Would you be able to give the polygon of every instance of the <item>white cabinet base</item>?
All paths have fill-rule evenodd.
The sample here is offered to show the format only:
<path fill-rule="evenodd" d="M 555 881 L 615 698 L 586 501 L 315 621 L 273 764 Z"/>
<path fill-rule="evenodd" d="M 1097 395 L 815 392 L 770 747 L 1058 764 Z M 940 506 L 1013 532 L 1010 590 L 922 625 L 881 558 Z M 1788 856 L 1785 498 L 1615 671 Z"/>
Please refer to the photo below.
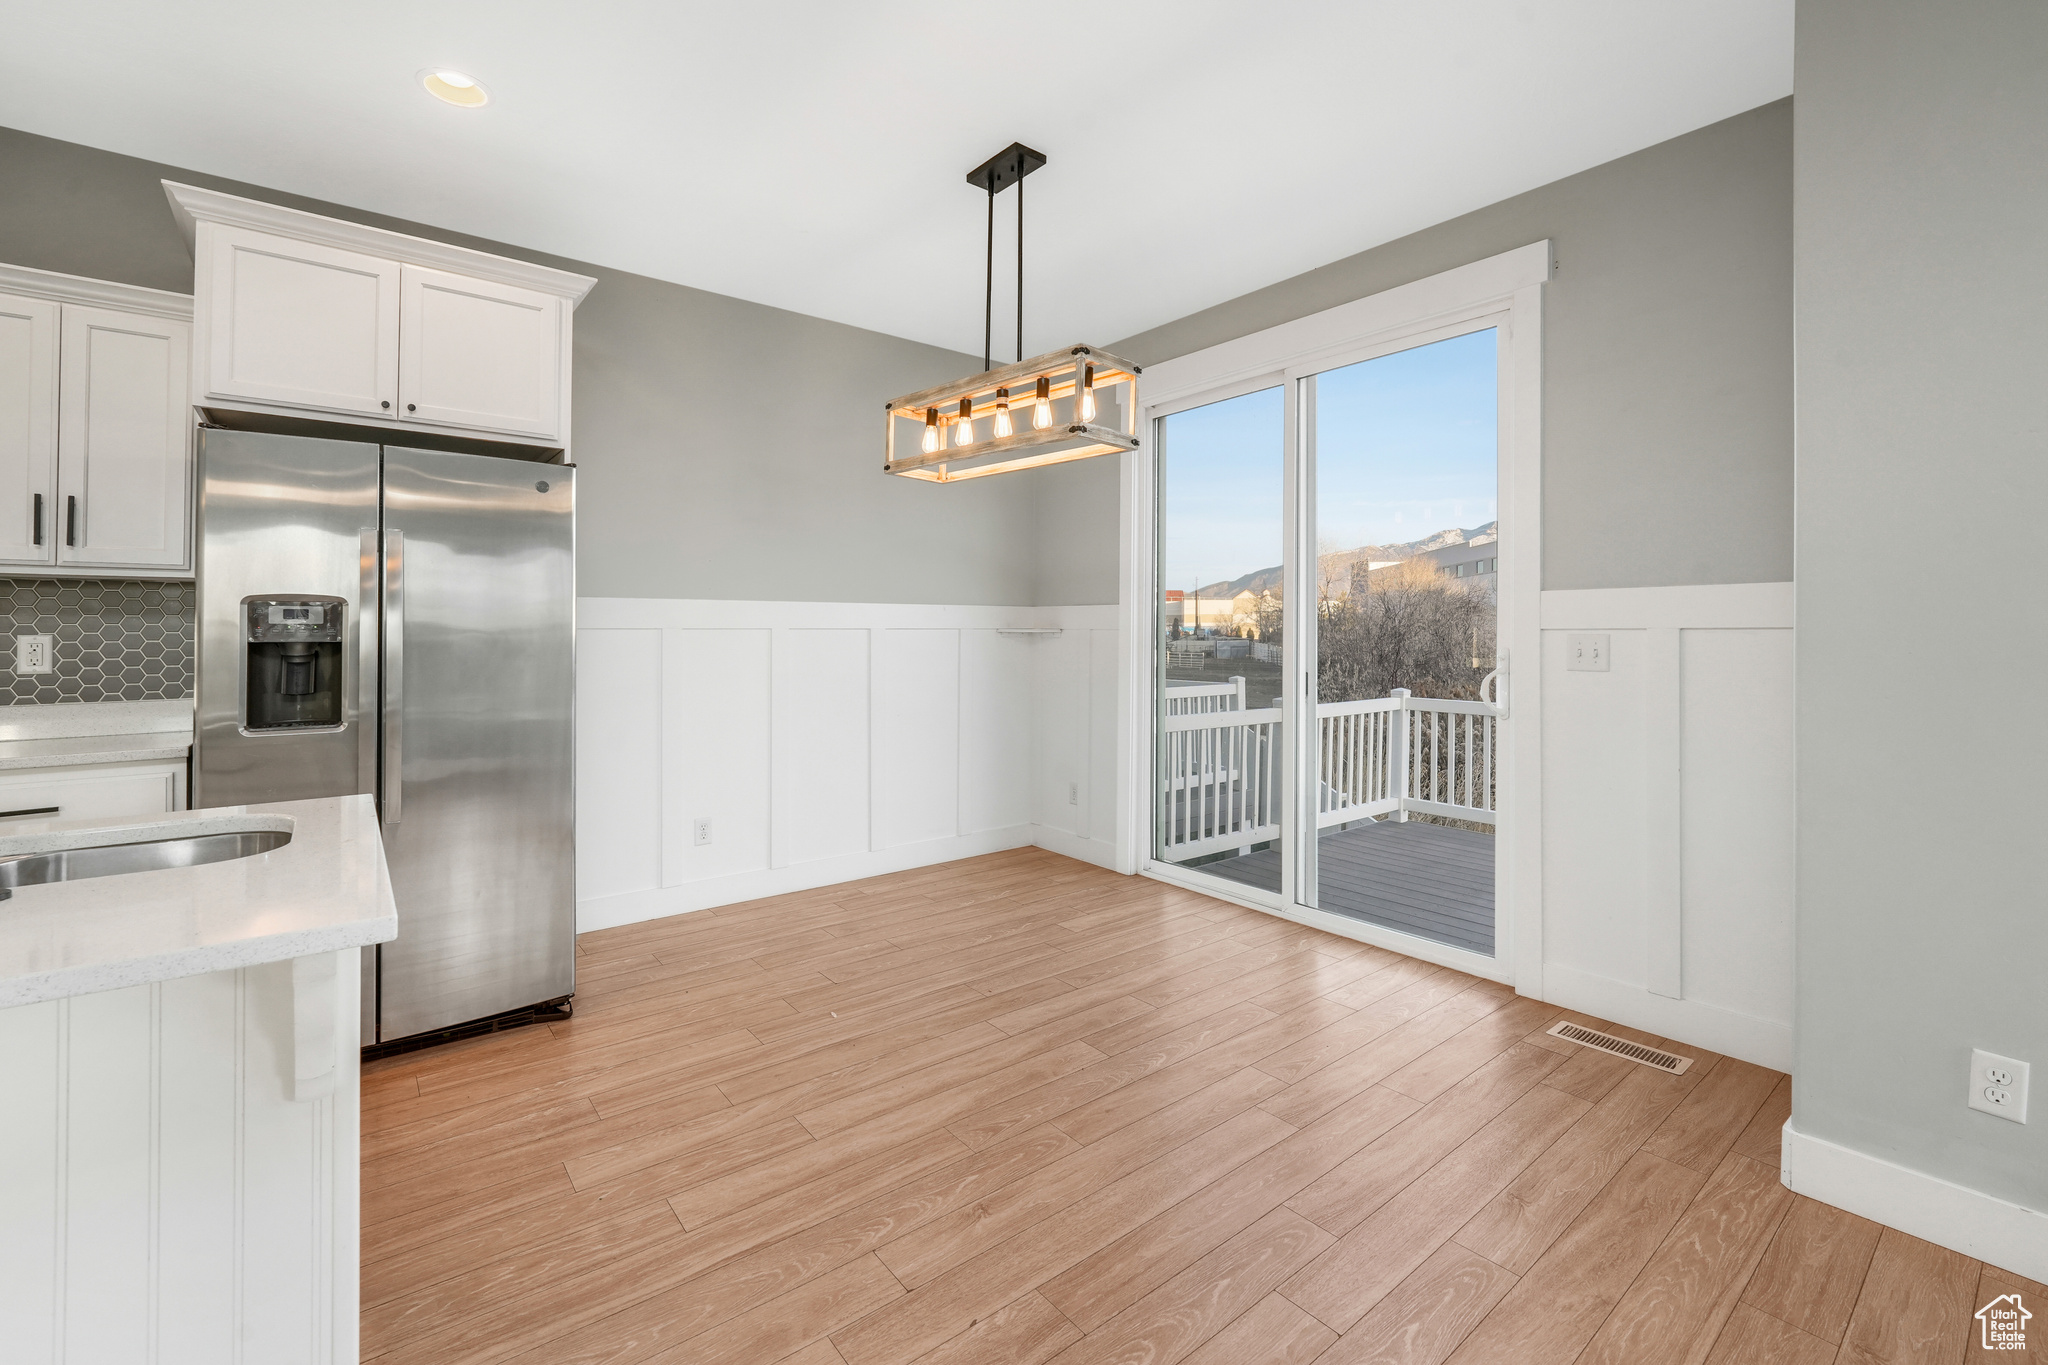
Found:
<path fill-rule="evenodd" d="M 294 963 L 276 963 L 0 1010 L 0 1093 L 8 1098 L 0 1142 L 0 1311 L 8 1361 L 209 1365 L 235 1360 L 281 1365 L 351 1365 L 358 1359 L 359 1039 L 353 1010 L 334 1011 L 334 1082 L 319 1099 L 296 1100 Z M 331 953 L 336 991 L 347 1000 L 359 989 L 358 952 Z"/>
<path fill-rule="evenodd" d="M 186 768 L 183 763 L 133 762 L 19 769 L 0 772 L 0 832 L 18 832 L 29 822 L 149 815 L 186 808 Z"/>

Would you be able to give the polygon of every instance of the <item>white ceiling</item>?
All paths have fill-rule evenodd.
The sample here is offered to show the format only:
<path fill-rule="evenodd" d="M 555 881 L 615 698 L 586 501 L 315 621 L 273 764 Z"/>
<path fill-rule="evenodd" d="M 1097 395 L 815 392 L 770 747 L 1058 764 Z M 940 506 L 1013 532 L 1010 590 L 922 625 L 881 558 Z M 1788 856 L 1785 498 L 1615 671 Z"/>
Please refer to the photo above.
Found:
<path fill-rule="evenodd" d="M 1114 340 L 1790 93 L 1793 0 L 1296 0 L 1137 0 L 999 6 L 974 0 L 742 3 L 533 0 L 180 0 L 0 0 L 0 123 L 980 353 L 985 197 L 964 182 L 966 170 L 1018 139 L 1051 160 L 1027 182 L 1026 350 Z M 468 71 L 491 90 L 488 108 L 463 110 L 429 98 L 416 76 L 432 66 Z M 1012 204 L 999 199 L 997 357 L 1008 355 Z"/>

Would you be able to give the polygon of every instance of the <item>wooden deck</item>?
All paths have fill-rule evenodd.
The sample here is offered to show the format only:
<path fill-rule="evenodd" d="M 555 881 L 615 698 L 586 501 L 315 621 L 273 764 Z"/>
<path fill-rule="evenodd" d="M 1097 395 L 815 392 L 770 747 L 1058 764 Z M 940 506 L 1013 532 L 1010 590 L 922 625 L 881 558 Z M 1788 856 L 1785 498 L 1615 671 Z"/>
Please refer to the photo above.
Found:
<path fill-rule="evenodd" d="M 1327 831 L 1318 840 L 1318 904 L 1321 909 L 1491 956 L 1494 951 L 1494 838 L 1474 831 L 1424 822 L 1383 820 Z M 1280 889 L 1280 850 L 1270 849 L 1199 865 L 1200 872 L 1276 892 Z"/>
<path fill-rule="evenodd" d="M 1679 1078 L 1546 1037 L 1560 1011 L 1487 982 L 1166 886 L 1023 850 L 583 936 L 577 1018 L 372 1064 L 364 1080 L 363 1357 L 397 1365 L 777 1365 L 1282 1365 L 1830 1362 L 1891 1365 L 1963 1361 L 1976 1307 L 1999 1292 L 2047 1290 L 1789 1193 L 1777 1181 L 1777 1135 L 1790 1101 L 1786 1076 L 1706 1052 Z"/>

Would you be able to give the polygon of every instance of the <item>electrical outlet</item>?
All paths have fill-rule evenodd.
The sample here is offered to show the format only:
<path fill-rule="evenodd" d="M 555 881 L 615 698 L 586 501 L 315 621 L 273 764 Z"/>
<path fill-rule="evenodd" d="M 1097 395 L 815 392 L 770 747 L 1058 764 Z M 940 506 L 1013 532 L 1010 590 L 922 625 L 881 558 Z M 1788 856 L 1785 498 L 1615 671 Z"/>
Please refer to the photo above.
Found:
<path fill-rule="evenodd" d="M 1566 636 L 1567 671 L 1610 671 L 1610 636 L 1605 633 L 1573 633 Z"/>
<path fill-rule="evenodd" d="M 700 846 L 707 845 L 712 842 L 712 821 L 708 818 L 698 818 L 693 823 L 693 840 L 695 845 Z"/>
<path fill-rule="evenodd" d="M 1078 805 L 1078 782 L 1068 782 L 1067 803 L 1070 805 Z"/>
<path fill-rule="evenodd" d="M 22 635 L 16 637 L 16 647 L 14 672 L 19 675 L 37 675 L 51 673 L 54 669 L 53 637 L 49 635 Z"/>
<path fill-rule="evenodd" d="M 2030 1067 L 2027 1062 L 1979 1050 L 1972 1050 L 1969 1101 L 1970 1108 L 2023 1124 L 2027 1121 L 2027 1100 Z"/>

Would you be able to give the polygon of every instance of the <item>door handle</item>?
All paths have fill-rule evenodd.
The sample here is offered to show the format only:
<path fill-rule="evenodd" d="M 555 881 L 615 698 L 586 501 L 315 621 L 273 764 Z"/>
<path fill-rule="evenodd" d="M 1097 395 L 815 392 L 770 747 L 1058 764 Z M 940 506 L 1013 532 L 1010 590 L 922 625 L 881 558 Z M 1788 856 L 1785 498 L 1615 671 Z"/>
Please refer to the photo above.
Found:
<path fill-rule="evenodd" d="M 43 544 L 44 538 L 43 515 L 43 496 L 40 492 L 33 495 L 33 544 L 39 546 Z"/>
<path fill-rule="evenodd" d="M 383 823 L 396 826 L 400 821 L 402 804 L 403 718 L 404 591 L 404 546 L 402 530 L 386 529 L 383 563 L 384 580 L 383 655 Z"/>
<path fill-rule="evenodd" d="M 75 547 L 77 543 L 77 497 L 73 495 L 67 495 L 66 526 L 66 547 Z"/>
<path fill-rule="evenodd" d="M 377 690 L 379 549 L 376 527 L 359 528 L 359 603 L 356 621 L 358 700 L 356 714 L 358 729 L 358 791 L 376 792 L 378 694 Z"/>

